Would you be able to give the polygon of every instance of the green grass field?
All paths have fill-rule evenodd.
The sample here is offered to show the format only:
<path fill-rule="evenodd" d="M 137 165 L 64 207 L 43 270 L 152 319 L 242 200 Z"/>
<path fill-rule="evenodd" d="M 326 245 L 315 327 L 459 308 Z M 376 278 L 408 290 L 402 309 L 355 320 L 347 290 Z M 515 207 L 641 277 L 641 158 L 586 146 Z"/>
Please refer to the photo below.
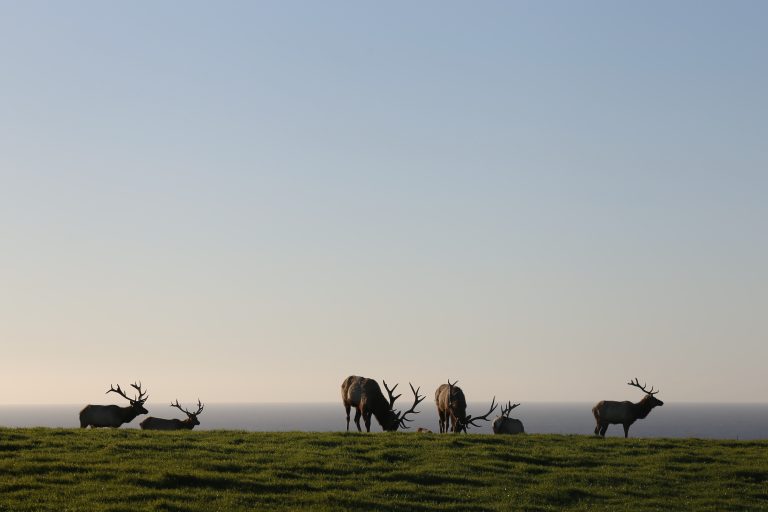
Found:
<path fill-rule="evenodd" d="M 585 436 L 528 435 L 513 437 L 474 435 L 299 433 L 249 433 L 236 431 L 146 432 L 136 430 L 0 429 L 0 511 L 78 510 L 103 511 L 325 510 L 466 511 L 501 510 L 684 510 L 707 511 L 768 510 L 768 442 L 653 439 L 602 439 Z"/>

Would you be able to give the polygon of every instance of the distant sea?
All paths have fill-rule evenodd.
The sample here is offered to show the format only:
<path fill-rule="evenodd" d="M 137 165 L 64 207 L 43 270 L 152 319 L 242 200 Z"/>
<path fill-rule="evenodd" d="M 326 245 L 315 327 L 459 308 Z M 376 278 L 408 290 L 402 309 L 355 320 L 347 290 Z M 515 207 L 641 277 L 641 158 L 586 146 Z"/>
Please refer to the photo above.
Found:
<path fill-rule="evenodd" d="M 718 439 L 768 439 L 768 404 L 729 404 L 675 403 L 666 402 L 664 406 L 653 410 L 646 419 L 637 421 L 630 429 L 630 437 L 688 437 Z M 200 417 L 200 430 L 227 429 L 251 431 L 343 431 L 347 427 L 342 403 L 221 404 L 209 403 Z M 592 434 L 595 423 L 591 413 L 592 403 L 572 403 L 525 403 L 514 410 L 511 416 L 522 420 L 527 433 Z M 78 413 L 85 404 L 75 405 L 0 405 L 0 427 L 52 427 L 75 428 L 79 426 Z M 438 432 L 438 421 L 434 403 L 425 405 L 413 418 L 412 429 L 424 427 Z M 184 419 L 178 410 L 149 403 L 150 416 Z M 487 410 L 487 402 L 468 406 L 469 413 L 480 414 Z M 609 428 L 608 436 L 623 436 L 623 431 L 619 424 Z M 471 429 L 472 433 L 492 433 L 489 421 L 479 428 Z M 125 428 L 137 428 L 145 416 L 140 416 Z M 374 419 L 372 423 L 372 431 L 382 431 Z M 349 428 L 355 431 L 353 410 Z"/>

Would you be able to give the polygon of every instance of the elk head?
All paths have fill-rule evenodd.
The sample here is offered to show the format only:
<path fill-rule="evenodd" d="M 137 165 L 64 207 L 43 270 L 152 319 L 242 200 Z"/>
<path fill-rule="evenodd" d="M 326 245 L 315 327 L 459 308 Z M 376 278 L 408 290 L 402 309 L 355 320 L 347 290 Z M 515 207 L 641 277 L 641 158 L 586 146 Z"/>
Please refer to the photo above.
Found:
<path fill-rule="evenodd" d="M 659 400 L 655 396 L 660 390 L 654 391 L 652 386 L 650 391 L 646 390 L 646 385 L 645 383 L 641 386 L 638 379 L 636 377 L 634 380 L 627 383 L 629 385 L 637 388 L 643 391 L 646 395 L 643 400 L 651 408 L 658 406 L 664 406 L 663 401 Z"/>
<path fill-rule="evenodd" d="M 169 405 L 178 409 L 186 414 L 188 418 L 188 422 L 193 425 L 201 425 L 197 417 L 204 409 L 204 405 L 200 401 L 198 397 L 198 407 L 197 411 L 193 413 L 181 407 L 177 400 L 173 403 Z"/>
<path fill-rule="evenodd" d="M 131 407 L 138 414 L 148 414 L 148 411 L 144 408 L 144 404 L 148 398 L 148 396 L 141 388 L 141 382 L 130 385 L 140 394 L 132 399 L 125 394 L 118 385 L 116 389 L 111 385 L 109 390 L 104 394 L 111 392 L 117 393 L 129 401 Z"/>

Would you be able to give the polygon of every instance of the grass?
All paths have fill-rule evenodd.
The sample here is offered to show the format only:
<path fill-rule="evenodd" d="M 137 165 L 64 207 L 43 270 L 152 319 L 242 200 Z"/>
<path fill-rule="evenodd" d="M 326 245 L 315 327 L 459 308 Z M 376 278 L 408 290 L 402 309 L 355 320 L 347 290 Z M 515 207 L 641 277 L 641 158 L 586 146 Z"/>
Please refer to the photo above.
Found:
<path fill-rule="evenodd" d="M 527 435 L 514 437 L 462 435 L 303 433 L 249 433 L 237 431 L 145 432 L 137 430 L 0 429 L 0 511 L 135 511 L 323 510 L 460 511 L 649 510 L 743 511 L 768 510 L 768 441 L 720 441 L 685 439 L 602 439 L 586 436 Z"/>

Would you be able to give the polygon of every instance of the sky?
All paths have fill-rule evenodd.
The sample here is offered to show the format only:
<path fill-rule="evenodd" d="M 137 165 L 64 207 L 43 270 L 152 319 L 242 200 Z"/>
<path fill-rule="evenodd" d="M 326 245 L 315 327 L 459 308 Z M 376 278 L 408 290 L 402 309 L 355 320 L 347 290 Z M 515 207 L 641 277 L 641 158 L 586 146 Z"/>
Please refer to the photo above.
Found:
<path fill-rule="evenodd" d="M 437 385 L 457 378 L 469 401 L 584 401 L 639 399 L 643 394 L 625 385 L 633 376 L 656 387 L 665 402 L 768 402 L 768 143 L 768 3 L 756 1 L 598 2 L 342 2 L 264 1 L 192 2 L 0 1 L 0 404 L 120 403 L 119 396 L 103 396 L 109 385 L 141 381 L 154 402 L 340 402 L 340 383 L 351 373 L 421 390 L 430 404 Z"/>

